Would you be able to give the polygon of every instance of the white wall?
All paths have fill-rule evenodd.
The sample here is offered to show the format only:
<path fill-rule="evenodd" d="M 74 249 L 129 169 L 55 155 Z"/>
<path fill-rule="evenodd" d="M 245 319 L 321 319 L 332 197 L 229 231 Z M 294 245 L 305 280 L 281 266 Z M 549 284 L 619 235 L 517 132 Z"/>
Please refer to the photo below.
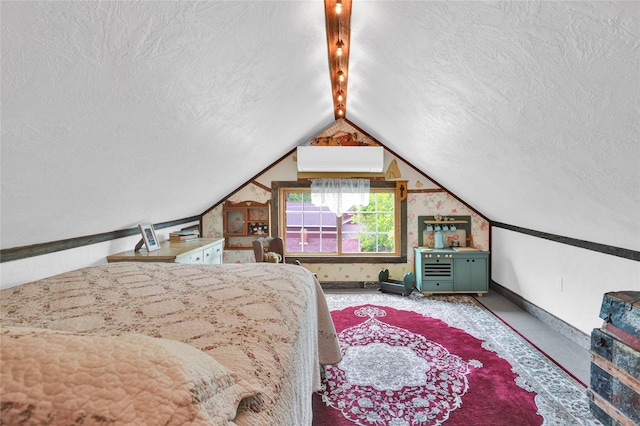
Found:
<path fill-rule="evenodd" d="M 585 333 L 590 334 L 593 328 L 601 327 L 603 321 L 598 317 L 603 294 L 610 291 L 632 290 L 640 292 L 640 262 L 604 254 L 522 234 L 494 227 L 492 231 L 492 280 L 519 295 L 525 299 Z"/>
<path fill-rule="evenodd" d="M 106 263 L 106 256 L 133 249 L 140 238 L 139 234 L 128 237 L 52 253 L 44 255 L 13 261 L 0 263 L 0 289 L 7 288 L 81 268 Z M 178 226 L 155 230 L 159 240 L 166 240 L 170 232 L 189 226 L 191 224 L 182 224 Z"/>

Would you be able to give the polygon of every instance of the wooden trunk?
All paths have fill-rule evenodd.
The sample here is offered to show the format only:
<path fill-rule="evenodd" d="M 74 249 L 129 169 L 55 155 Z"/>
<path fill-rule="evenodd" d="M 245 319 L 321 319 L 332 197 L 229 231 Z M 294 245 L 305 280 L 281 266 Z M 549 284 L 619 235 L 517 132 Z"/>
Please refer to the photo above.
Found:
<path fill-rule="evenodd" d="M 640 354 L 640 292 L 616 292 L 604 294 L 600 315 L 605 321 L 602 328 L 593 330 L 591 336 L 591 347 L 592 357 L 590 387 L 588 392 L 592 414 L 605 426 L 630 425 L 640 425 Z"/>
<path fill-rule="evenodd" d="M 600 317 L 608 323 L 636 337 L 640 337 L 640 292 L 634 291 L 621 291 L 617 292 L 609 292 L 604 295 L 600 313 Z"/>

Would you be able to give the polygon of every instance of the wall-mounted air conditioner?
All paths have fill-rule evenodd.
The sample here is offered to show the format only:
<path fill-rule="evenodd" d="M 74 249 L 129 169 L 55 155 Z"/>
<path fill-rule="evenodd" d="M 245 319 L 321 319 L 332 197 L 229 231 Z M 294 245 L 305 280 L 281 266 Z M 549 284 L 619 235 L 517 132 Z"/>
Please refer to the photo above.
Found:
<path fill-rule="evenodd" d="M 379 146 L 299 146 L 297 149 L 297 166 L 298 172 L 359 172 L 378 173 L 383 172 L 384 166 L 384 156 L 383 147 Z"/>

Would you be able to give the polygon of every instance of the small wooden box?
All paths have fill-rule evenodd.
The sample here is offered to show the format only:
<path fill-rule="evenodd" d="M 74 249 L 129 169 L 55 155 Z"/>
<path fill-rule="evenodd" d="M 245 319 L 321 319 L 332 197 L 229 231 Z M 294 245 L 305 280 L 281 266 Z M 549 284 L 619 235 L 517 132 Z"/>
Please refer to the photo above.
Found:
<path fill-rule="evenodd" d="M 604 294 L 600 315 L 605 321 L 602 328 L 593 330 L 591 336 L 591 350 L 592 356 L 590 386 L 588 391 L 591 412 L 604 426 L 631 425 L 640 425 L 640 356 L 640 292 L 613 292 Z"/>

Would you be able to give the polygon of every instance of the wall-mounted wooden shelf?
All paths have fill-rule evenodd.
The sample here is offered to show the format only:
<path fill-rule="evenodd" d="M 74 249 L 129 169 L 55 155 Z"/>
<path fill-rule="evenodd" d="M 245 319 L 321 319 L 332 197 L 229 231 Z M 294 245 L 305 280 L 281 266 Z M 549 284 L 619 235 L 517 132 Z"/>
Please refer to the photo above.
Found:
<path fill-rule="evenodd" d="M 245 201 L 234 203 L 227 201 L 223 207 L 223 234 L 226 243 L 225 246 L 227 250 L 252 250 L 252 241 L 258 238 L 265 238 L 270 236 L 271 227 L 271 223 L 269 203 L 260 203 L 253 201 Z"/>
<path fill-rule="evenodd" d="M 443 220 L 439 221 L 433 220 L 424 220 L 425 225 L 426 224 L 441 224 L 439 225 L 448 224 L 465 224 L 469 222 L 465 220 Z"/>
<path fill-rule="evenodd" d="M 426 228 L 436 226 L 445 226 L 455 225 L 457 231 L 442 231 L 445 233 L 445 237 L 456 232 L 460 234 L 459 238 L 464 238 L 464 240 L 460 239 L 460 247 L 473 246 L 472 233 L 472 227 L 471 216 L 465 215 L 448 215 L 446 220 L 436 220 L 433 214 L 426 216 L 418 216 L 418 241 L 419 247 L 428 247 L 428 241 L 426 234 L 433 234 L 434 230 L 430 231 Z M 464 230 L 464 237 L 460 232 Z M 453 218 L 455 220 L 449 220 L 449 218 Z"/>

